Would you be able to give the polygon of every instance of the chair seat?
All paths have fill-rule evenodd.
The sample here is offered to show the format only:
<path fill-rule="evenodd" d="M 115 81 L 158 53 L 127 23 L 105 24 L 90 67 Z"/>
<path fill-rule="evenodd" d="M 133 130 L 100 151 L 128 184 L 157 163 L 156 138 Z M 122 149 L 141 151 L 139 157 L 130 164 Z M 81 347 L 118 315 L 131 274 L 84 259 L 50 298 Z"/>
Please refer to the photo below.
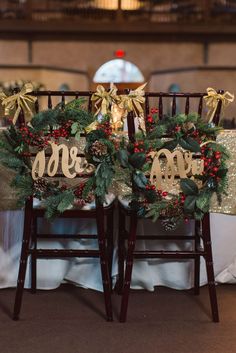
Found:
<path fill-rule="evenodd" d="M 80 207 L 76 206 L 72 206 L 69 208 L 67 209 L 78 209 L 86 211 L 90 210 L 94 210 L 96 208 L 95 201 L 94 201 L 90 203 L 86 203 L 84 206 Z M 115 199 L 115 195 L 112 193 L 110 193 L 106 195 L 104 204 L 103 205 L 104 208 L 108 207 L 113 203 Z M 33 207 L 37 209 L 40 209 L 45 207 L 45 201 L 34 198 L 33 203 Z"/>

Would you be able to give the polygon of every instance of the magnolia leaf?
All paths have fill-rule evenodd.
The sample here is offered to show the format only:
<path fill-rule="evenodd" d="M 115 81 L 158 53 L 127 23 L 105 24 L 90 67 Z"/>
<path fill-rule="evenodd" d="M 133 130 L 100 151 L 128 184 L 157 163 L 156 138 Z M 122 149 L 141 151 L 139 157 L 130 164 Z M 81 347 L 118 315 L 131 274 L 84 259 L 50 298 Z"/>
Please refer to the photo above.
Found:
<path fill-rule="evenodd" d="M 195 209 L 196 201 L 197 197 L 194 195 L 188 195 L 185 200 L 184 205 L 184 209 L 187 214 L 193 213 Z"/>
<path fill-rule="evenodd" d="M 138 188 L 145 189 L 145 188 L 147 184 L 147 180 L 146 176 L 142 173 L 136 173 L 138 174 L 134 174 L 133 179 L 133 180 L 137 186 Z"/>
<path fill-rule="evenodd" d="M 195 182 L 193 180 L 186 178 L 180 180 L 180 186 L 182 190 L 185 195 L 197 195 L 199 191 L 197 186 Z"/>
<path fill-rule="evenodd" d="M 121 166 L 127 168 L 129 166 L 128 159 L 128 154 L 126 150 L 124 149 L 122 149 L 118 151 L 117 154 L 118 161 L 120 162 Z"/>
<path fill-rule="evenodd" d="M 195 140 L 190 137 L 182 137 L 184 138 L 180 138 L 179 141 L 178 140 L 180 146 L 186 150 L 193 152 L 201 152 L 201 150 L 200 146 Z"/>
<path fill-rule="evenodd" d="M 201 193 L 197 198 L 196 203 L 197 207 L 203 212 L 204 212 L 204 213 L 209 211 L 210 203 L 210 197 L 209 193 Z"/>
<path fill-rule="evenodd" d="M 178 140 L 176 139 L 172 139 L 174 140 L 168 141 L 166 142 L 163 147 L 169 150 L 174 150 L 176 147 L 178 143 Z"/>
<path fill-rule="evenodd" d="M 133 167 L 137 169 L 141 169 L 144 164 L 146 161 L 146 155 L 144 153 L 140 152 L 139 153 L 135 153 L 128 158 L 129 162 Z"/>

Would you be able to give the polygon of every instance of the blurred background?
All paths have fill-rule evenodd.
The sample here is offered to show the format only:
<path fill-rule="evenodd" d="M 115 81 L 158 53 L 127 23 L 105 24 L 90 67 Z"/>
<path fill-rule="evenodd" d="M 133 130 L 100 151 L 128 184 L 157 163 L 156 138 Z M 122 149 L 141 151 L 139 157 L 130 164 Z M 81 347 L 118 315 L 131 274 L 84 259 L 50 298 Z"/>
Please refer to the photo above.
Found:
<path fill-rule="evenodd" d="M 190 92 L 205 91 L 208 86 L 236 94 L 236 0 L 230 0 L 83 0 L 0 0 L 0 85 L 7 94 L 15 87 L 21 87 L 25 81 L 32 81 L 36 89 L 59 90 L 94 90 L 98 83 L 107 84 L 114 82 L 121 88 L 136 88 L 144 82 L 148 82 L 147 91 L 181 91 Z M 225 116 L 225 127 L 236 128 L 236 102 L 227 109 Z"/>

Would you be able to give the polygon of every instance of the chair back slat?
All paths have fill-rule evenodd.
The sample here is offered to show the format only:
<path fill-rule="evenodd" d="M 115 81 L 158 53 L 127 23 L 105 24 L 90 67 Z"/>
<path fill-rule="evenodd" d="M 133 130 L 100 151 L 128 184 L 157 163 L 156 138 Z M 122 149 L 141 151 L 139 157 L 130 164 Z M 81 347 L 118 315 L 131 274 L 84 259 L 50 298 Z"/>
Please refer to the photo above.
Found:
<path fill-rule="evenodd" d="M 148 115 L 149 113 L 149 99 L 146 99 L 145 102 L 145 114 Z"/>
<path fill-rule="evenodd" d="M 200 97 L 198 108 L 198 113 L 200 117 L 202 116 L 202 112 L 203 102 L 203 97 Z"/>
<path fill-rule="evenodd" d="M 52 109 L 52 100 L 50 92 L 49 91 L 48 98 L 48 109 Z"/>
<path fill-rule="evenodd" d="M 159 115 L 160 121 L 163 117 L 163 107 L 162 96 L 160 96 L 159 99 L 158 109 L 159 111 Z"/>
<path fill-rule="evenodd" d="M 35 103 L 35 112 L 38 113 L 39 111 L 39 101 L 37 96 L 37 99 Z"/>
<path fill-rule="evenodd" d="M 176 114 L 176 97 L 174 94 L 172 101 L 172 116 L 175 116 Z"/>
<path fill-rule="evenodd" d="M 92 112 L 92 92 L 89 92 L 88 108 L 88 111 L 91 112 Z"/>
<path fill-rule="evenodd" d="M 189 114 L 190 104 L 189 100 L 189 96 L 186 97 L 185 108 L 185 113 L 186 115 Z"/>

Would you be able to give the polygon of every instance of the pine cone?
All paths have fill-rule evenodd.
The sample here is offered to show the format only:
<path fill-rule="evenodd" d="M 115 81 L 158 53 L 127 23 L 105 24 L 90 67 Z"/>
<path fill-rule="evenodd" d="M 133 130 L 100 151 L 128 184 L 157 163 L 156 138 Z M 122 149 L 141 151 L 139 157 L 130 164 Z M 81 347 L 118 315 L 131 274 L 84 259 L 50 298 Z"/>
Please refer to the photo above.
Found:
<path fill-rule="evenodd" d="M 97 140 L 98 141 L 96 141 L 92 144 L 91 151 L 94 155 L 99 156 L 106 155 L 108 152 L 107 147 L 104 143 Z"/>
<path fill-rule="evenodd" d="M 34 185 L 35 189 L 36 189 L 40 191 L 46 191 L 48 186 L 47 181 L 45 179 L 41 178 L 38 179 L 34 181 Z"/>

